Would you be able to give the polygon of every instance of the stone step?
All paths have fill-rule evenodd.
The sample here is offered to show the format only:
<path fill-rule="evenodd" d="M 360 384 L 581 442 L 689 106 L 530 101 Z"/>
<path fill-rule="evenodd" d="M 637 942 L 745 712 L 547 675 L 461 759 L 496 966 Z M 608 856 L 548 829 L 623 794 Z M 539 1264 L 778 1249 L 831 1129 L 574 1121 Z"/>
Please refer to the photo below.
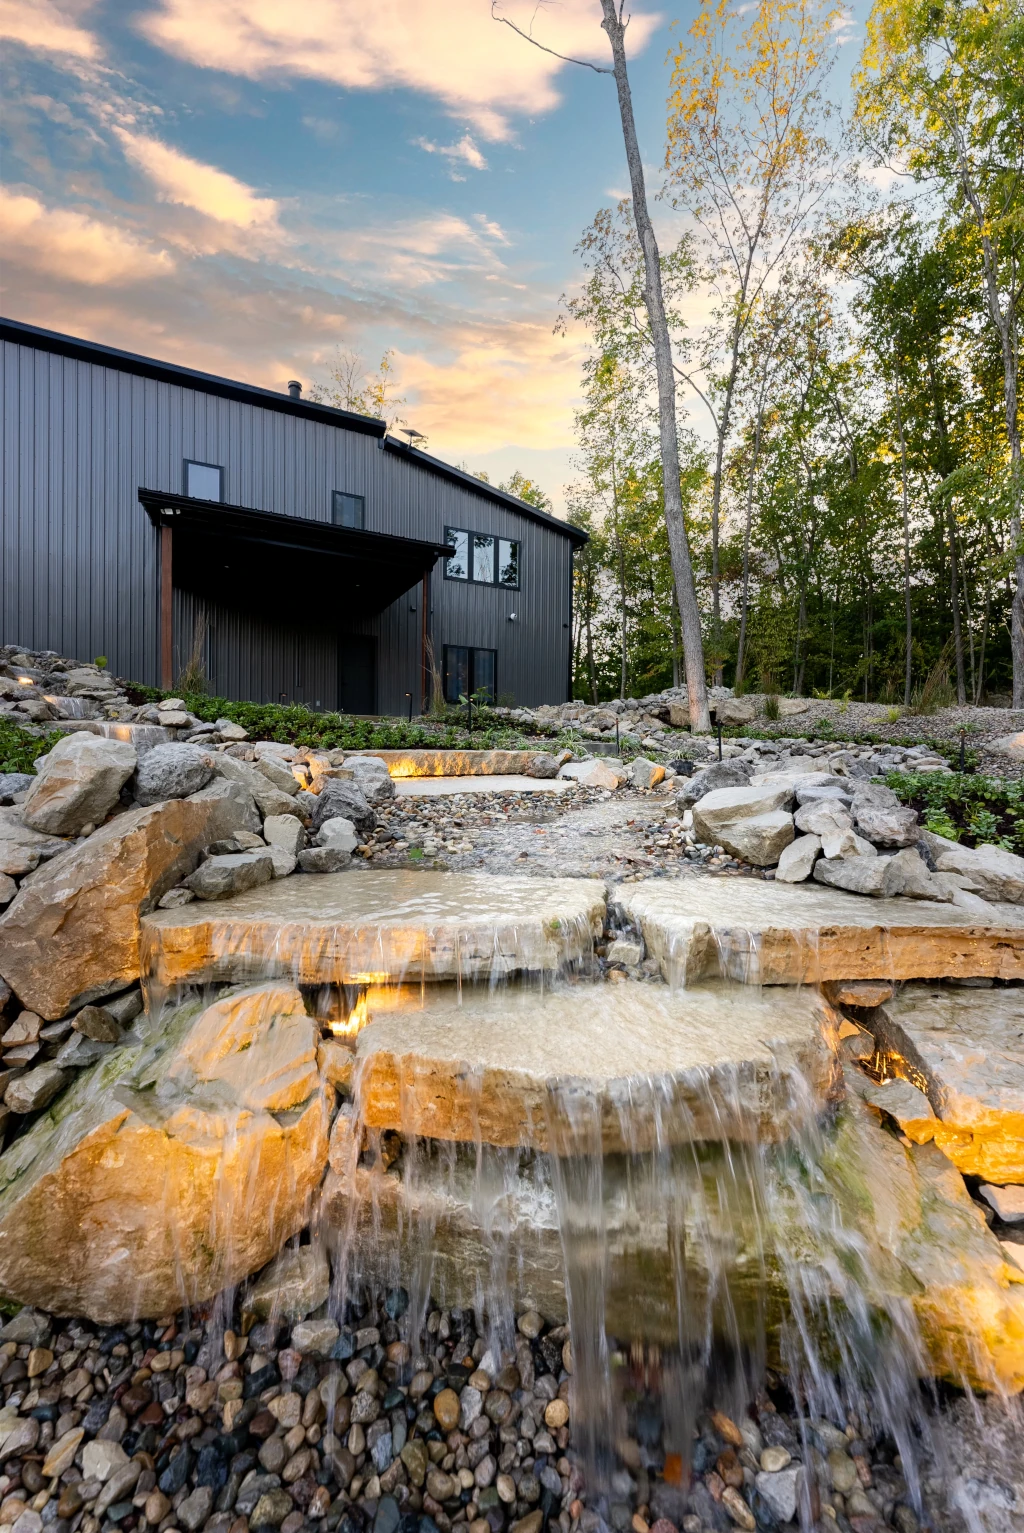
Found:
<path fill-rule="evenodd" d="M 687 985 L 718 977 L 754 984 L 801 984 L 835 980 L 963 977 L 1024 978 L 1024 907 L 999 904 L 988 920 L 953 905 L 906 899 L 872 899 L 821 886 L 789 886 L 743 878 L 690 878 L 647 880 L 616 891 L 616 903 L 627 919 L 642 931 L 649 953 L 657 959 L 670 983 Z"/>
<path fill-rule="evenodd" d="M 856 1015 L 876 1038 L 893 1078 L 876 1087 L 870 1101 L 890 1113 L 916 1143 L 933 1140 L 962 1173 L 998 1184 L 1024 1183 L 1024 986 L 983 990 L 913 983 L 875 1010 Z M 906 1091 L 904 1083 L 917 1088 L 917 1101 Z"/>
<path fill-rule="evenodd" d="M 356 869 L 331 875 L 292 875 L 223 901 L 202 901 L 145 917 L 142 933 L 143 972 L 150 984 L 165 985 L 213 978 L 238 980 L 282 974 L 304 983 L 370 983 L 495 978 L 521 971 L 555 971 L 588 959 L 605 920 L 604 884 L 586 879 L 540 879 L 469 874 Z"/>
<path fill-rule="evenodd" d="M 576 1279 L 586 1286 L 587 1313 L 601 1315 L 614 1338 L 676 1346 L 680 1339 L 679 1294 L 698 1343 L 709 1334 L 756 1346 L 761 1324 L 766 1327 L 770 1358 L 778 1359 L 779 1328 L 796 1303 L 805 1302 L 800 1325 L 816 1336 L 828 1366 L 835 1338 L 853 1326 L 854 1353 L 884 1374 L 896 1360 L 886 1349 L 899 1349 L 919 1370 L 983 1388 L 1013 1391 L 1024 1388 L 1024 1271 L 1010 1265 L 998 1242 L 980 1219 L 959 1175 L 933 1145 L 903 1145 L 862 1102 L 856 1078 L 833 1123 L 805 1155 L 792 1146 L 765 1151 L 742 1145 L 689 1147 L 650 1156 L 585 1157 L 556 1184 L 558 1162 L 528 1151 L 408 1142 L 393 1166 L 331 1163 L 320 1200 L 321 1227 L 350 1280 L 365 1278 L 430 1294 L 443 1306 L 534 1307 L 553 1320 L 566 1317 L 565 1244 L 572 1249 Z"/>
<path fill-rule="evenodd" d="M 823 1108 L 835 1086 L 838 1015 L 814 992 L 759 991 L 722 985 L 675 993 L 660 985 L 629 983 L 489 990 L 448 986 L 413 991 L 402 1008 L 393 996 L 367 996 L 369 1020 L 358 1036 L 356 1051 L 357 1100 L 367 1126 L 439 1139 L 572 1152 L 573 1148 L 641 1151 L 694 1140 L 779 1139 L 799 1131 Z"/>
<path fill-rule="evenodd" d="M 466 776 L 525 776 L 554 777 L 558 765 L 549 753 L 527 750 L 420 749 L 400 750 L 358 750 L 348 755 L 376 757 L 384 762 L 393 778 L 449 777 Z"/>

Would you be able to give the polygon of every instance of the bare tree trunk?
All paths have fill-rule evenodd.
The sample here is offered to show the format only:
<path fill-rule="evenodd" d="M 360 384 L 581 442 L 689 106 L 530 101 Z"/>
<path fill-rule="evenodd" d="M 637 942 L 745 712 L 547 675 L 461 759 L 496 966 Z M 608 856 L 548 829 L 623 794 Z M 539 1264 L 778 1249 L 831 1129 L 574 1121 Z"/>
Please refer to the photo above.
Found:
<path fill-rule="evenodd" d="M 1012 272 L 1004 313 L 1000 292 L 1001 287 L 997 255 L 989 230 L 989 222 L 970 168 L 961 124 L 946 118 L 956 149 L 961 190 L 973 213 L 980 238 L 987 304 L 991 321 L 999 337 L 1004 377 L 1004 416 L 1010 455 L 1011 494 L 1010 509 L 1010 538 L 1014 559 L 1014 581 L 1011 606 L 1012 704 L 1015 709 L 1024 708 L 1024 543 L 1022 539 L 1021 505 L 1024 494 L 1024 469 L 1018 411 L 1019 359 L 1018 307 L 1020 299 L 1017 271 Z"/>
<path fill-rule="evenodd" d="M 907 452 L 899 388 L 899 380 L 897 375 L 895 389 L 896 410 L 901 459 L 901 489 L 904 565 L 904 595 L 906 632 L 905 643 L 905 673 L 904 706 L 909 707 L 911 700 L 912 668 L 912 611 L 910 577 L 910 544 L 909 503 L 907 473 Z"/>
<path fill-rule="evenodd" d="M 630 176 L 633 212 L 645 264 L 645 299 L 654 350 L 658 385 L 660 438 L 666 525 L 680 615 L 691 728 L 699 733 L 710 730 L 700 617 L 681 493 L 676 410 L 675 381 L 669 332 L 664 308 L 659 251 L 648 208 L 644 175 L 635 127 L 624 45 L 624 27 L 615 0 L 602 0 L 603 26 L 610 41 L 627 162 Z"/>
<path fill-rule="evenodd" d="M 748 478 L 745 513 L 742 574 L 741 611 L 735 677 L 735 685 L 737 689 L 742 685 L 744 672 L 746 632 L 748 618 L 750 551 L 754 481 L 759 454 L 763 417 L 763 410 L 759 408 L 756 420 L 754 444 Z"/>
<path fill-rule="evenodd" d="M 985 605 L 981 632 L 979 658 L 975 691 L 973 699 L 975 706 L 979 705 L 984 689 L 984 672 L 991 603 L 991 587 L 986 583 Z"/>
<path fill-rule="evenodd" d="M 952 615 L 956 676 L 957 699 L 958 705 L 964 706 L 966 702 L 966 690 L 959 588 L 959 578 L 954 514 L 951 505 L 948 515 L 948 523 L 950 558 L 950 592 Z"/>

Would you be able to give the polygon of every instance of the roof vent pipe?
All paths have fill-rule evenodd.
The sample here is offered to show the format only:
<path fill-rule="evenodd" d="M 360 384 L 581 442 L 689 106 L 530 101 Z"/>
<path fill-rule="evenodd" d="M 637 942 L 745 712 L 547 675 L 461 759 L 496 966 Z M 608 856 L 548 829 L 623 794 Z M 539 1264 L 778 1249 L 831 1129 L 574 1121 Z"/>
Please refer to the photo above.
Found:
<path fill-rule="evenodd" d="M 300 399 L 302 394 L 302 382 L 292 379 L 287 384 L 288 393 L 292 399 Z"/>

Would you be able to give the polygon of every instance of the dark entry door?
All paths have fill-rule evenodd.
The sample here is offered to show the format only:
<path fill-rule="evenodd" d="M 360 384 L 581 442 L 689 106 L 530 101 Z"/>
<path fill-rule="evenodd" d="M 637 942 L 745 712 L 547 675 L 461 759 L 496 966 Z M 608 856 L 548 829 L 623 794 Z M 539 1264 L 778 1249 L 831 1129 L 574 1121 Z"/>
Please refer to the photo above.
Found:
<path fill-rule="evenodd" d="M 362 635 L 345 635 L 339 639 L 338 686 L 339 695 L 338 706 L 340 712 L 352 714 L 372 714 L 376 712 L 376 642 L 373 637 Z"/>

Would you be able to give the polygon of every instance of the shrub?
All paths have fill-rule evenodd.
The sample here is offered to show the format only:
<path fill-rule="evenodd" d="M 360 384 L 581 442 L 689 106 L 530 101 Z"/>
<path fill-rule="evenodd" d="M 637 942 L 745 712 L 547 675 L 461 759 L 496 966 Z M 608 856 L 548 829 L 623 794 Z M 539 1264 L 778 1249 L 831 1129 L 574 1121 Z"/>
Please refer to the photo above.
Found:
<path fill-rule="evenodd" d="M 765 697 L 763 708 L 763 714 L 764 718 L 770 721 L 774 721 L 778 720 L 780 716 L 779 697 L 775 694 L 770 694 Z"/>

